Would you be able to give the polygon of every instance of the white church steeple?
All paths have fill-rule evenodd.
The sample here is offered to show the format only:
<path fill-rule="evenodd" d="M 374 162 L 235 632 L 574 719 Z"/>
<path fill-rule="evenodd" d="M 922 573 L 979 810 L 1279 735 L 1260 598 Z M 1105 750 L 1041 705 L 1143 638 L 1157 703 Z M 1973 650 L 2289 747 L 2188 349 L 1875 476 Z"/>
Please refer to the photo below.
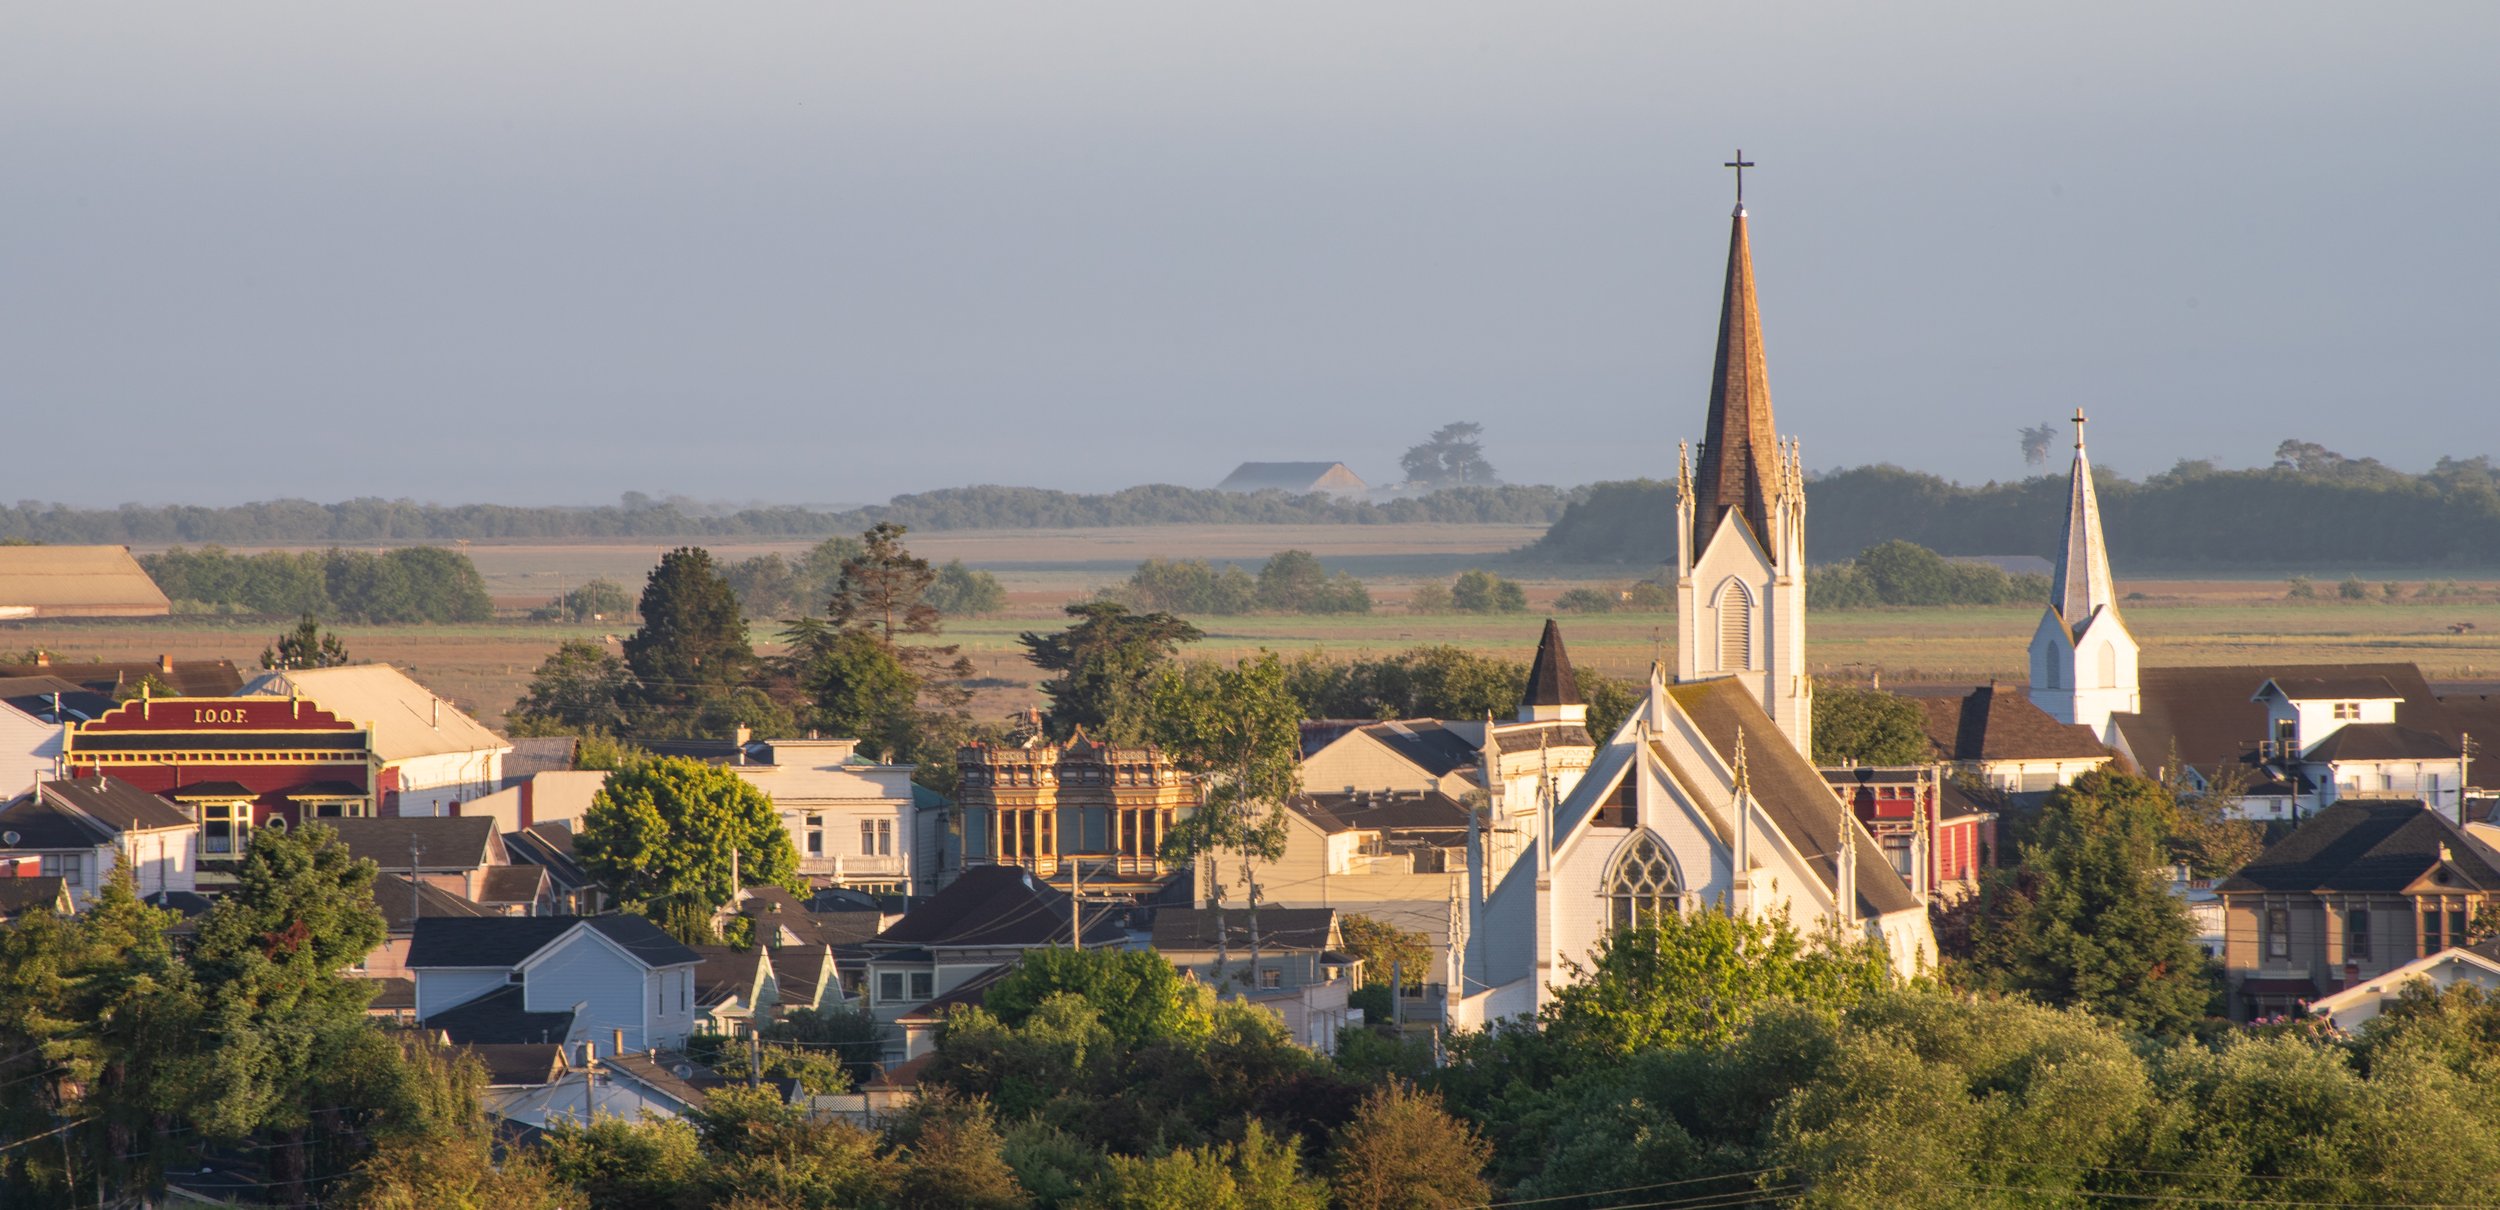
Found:
<path fill-rule="evenodd" d="M 2112 735 L 2111 715 L 2140 710 L 2138 682 L 2139 647 L 2120 619 L 2084 437 L 2085 416 L 2079 408 L 2074 417 L 2076 434 L 2069 507 L 2047 609 L 2030 645 L 2030 698 L 2060 722 L 2086 725 L 2107 741 Z"/>
<path fill-rule="evenodd" d="M 1734 215 L 1704 444 L 1695 458 L 1679 449 L 1678 473 L 1676 681 L 1737 677 L 1800 751 L 1811 752 L 1811 683 L 1804 661 L 1804 478 L 1797 444 L 1779 437 L 1774 426 L 1745 210 L 1740 196 Z"/>

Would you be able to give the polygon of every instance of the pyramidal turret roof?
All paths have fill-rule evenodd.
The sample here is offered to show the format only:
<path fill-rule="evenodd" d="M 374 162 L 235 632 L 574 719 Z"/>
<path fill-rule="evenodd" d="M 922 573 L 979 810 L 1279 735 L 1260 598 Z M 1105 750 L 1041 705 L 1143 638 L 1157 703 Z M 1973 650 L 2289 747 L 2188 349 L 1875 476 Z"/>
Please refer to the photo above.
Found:
<path fill-rule="evenodd" d="M 1733 214 L 1731 239 L 1705 437 L 1695 480 L 1696 551 L 1706 544 L 1725 514 L 1733 510 L 1744 516 L 1761 539 L 1769 534 L 1769 499 L 1778 475 L 1780 454 L 1775 430 L 1749 244 L 1747 211 L 1740 201 Z"/>
<path fill-rule="evenodd" d="M 2085 416 L 2079 408 L 2075 415 L 2075 452 L 2071 475 L 2070 500 L 2064 535 L 2053 574 L 2051 606 L 2074 635 L 2079 636 L 2098 610 L 2115 605 L 2114 581 L 2109 565 L 2093 479 L 2084 440 Z"/>
<path fill-rule="evenodd" d="M 1575 706 L 1584 705 L 1557 623 L 1549 618 L 1546 622 L 1529 676 L 1522 706 Z"/>

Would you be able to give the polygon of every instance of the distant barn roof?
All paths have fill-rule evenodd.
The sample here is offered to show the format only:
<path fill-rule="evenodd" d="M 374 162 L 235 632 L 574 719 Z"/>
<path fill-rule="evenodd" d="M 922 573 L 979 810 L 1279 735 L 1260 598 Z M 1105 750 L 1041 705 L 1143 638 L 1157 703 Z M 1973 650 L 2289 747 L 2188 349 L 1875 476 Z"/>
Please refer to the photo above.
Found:
<path fill-rule="evenodd" d="M 1367 484 L 1341 462 L 1244 462 L 1216 487 L 1218 491 L 1249 492 L 1277 490 L 1295 494 L 1322 492 L 1338 494 L 1359 494 L 1367 490 Z"/>
<path fill-rule="evenodd" d="M 160 616 L 170 613 L 170 602 L 125 546 L 34 546 L 0 546 L 0 617 L 105 617 Z"/>

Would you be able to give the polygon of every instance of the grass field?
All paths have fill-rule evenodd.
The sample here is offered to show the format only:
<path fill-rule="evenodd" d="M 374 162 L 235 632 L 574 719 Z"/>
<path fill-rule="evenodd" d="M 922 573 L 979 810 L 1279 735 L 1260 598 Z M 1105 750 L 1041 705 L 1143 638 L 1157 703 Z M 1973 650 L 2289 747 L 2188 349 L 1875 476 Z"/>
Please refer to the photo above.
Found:
<path fill-rule="evenodd" d="M 2149 664 L 2413 661 L 2435 680 L 2500 680 L 2500 605 L 2492 600 L 2385 603 L 2290 603 L 2252 599 L 2244 583 L 2172 584 L 2128 587 L 2164 589 L 2124 607 Z M 1821 611 L 1810 622 L 1809 653 L 1818 673 L 1857 680 L 1880 673 L 1887 683 L 2022 677 L 2025 649 L 2040 612 L 2034 607 Z M 353 657 L 395 663 L 492 724 L 518 695 L 538 661 L 566 637 L 621 637 L 623 628 L 504 623 L 469 626 L 337 626 Z M 1191 654 L 1226 659 L 1267 647 L 1291 652 L 1315 649 L 1337 657 L 1445 642 L 1525 661 L 1532 652 L 1541 613 L 1501 616 L 1417 616 L 1391 611 L 1367 616 L 1326 618 L 1252 616 L 1196 619 L 1209 636 Z M 249 667 L 280 628 L 275 622 L 174 619 L 0 624 L 0 654 L 38 646 L 71 658 L 226 658 Z M 974 708 L 987 717 L 1031 702 L 1034 676 L 1014 638 L 1023 630 L 1057 628 L 1059 596 L 1021 582 L 1009 615 L 955 621 L 946 636 L 966 649 L 983 681 Z M 1674 629 L 1671 614 L 1612 614 L 1562 619 L 1576 663 L 1607 673 L 1632 677 L 1671 653 Z M 2477 624 L 2470 634 L 2448 632 L 2460 620 Z M 757 638 L 769 640 L 774 626 L 757 625 Z M 1533 596 L 1541 609 L 1551 592 Z"/>

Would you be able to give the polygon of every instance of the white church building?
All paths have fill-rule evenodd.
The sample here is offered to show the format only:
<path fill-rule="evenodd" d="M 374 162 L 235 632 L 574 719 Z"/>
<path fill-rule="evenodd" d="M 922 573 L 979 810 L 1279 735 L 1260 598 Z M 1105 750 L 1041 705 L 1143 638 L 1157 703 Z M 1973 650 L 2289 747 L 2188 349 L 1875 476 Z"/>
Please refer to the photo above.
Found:
<path fill-rule="evenodd" d="M 1679 456 L 1676 570 L 1679 630 L 1674 681 L 1654 666 L 1644 701 L 1611 736 L 1591 737 L 1559 631 L 1548 625 L 1517 720 L 1491 727 L 1484 748 L 1488 806 L 1471 830 L 1465 935 L 1454 949 L 1450 1024 L 1465 1028 L 1536 1013 L 1612 931 L 1663 912 L 1724 911 L 1757 917 L 1780 916 L 1809 934 L 1827 925 L 1879 940 L 1905 974 L 1935 962 L 1935 944 L 1923 896 L 1888 864 L 1875 840 L 1828 786 L 1810 761 L 1812 686 L 1804 661 L 1804 482 L 1799 452 L 1774 430 L 1744 207 L 1739 201 L 1733 227 L 1705 440 L 1696 457 Z"/>

